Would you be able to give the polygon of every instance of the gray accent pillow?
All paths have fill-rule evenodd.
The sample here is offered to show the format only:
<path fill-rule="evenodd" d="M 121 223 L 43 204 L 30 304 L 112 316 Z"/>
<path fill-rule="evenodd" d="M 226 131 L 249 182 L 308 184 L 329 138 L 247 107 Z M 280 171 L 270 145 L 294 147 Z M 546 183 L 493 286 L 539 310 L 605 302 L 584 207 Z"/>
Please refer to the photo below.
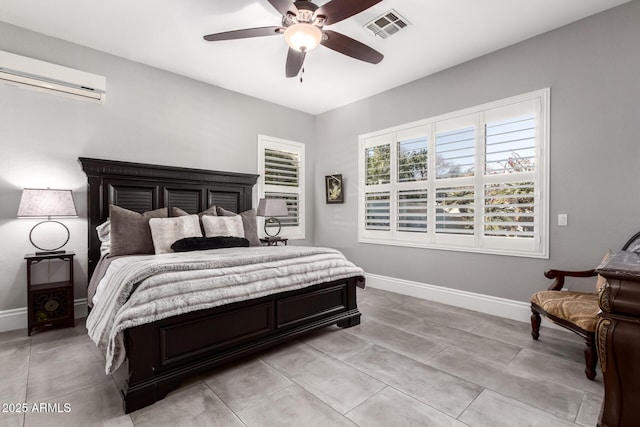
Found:
<path fill-rule="evenodd" d="M 200 222 L 198 216 L 194 215 L 181 216 L 172 218 L 151 218 L 149 221 L 155 253 L 160 254 L 174 252 L 171 248 L 173 243 L 181 239 L 191 237 L 202 237 L 202 233 L 200 227 Z"/>
<path fill-rule="evenodd" d="M 178 207 L 172 207 L 171 210 L 171 217 L 185 216 L 190 215 L 189 213 L 185 211 Z M 199 218 L 205 215 L 210 215 L 217 216 L 217 213 L 216 206 L 213 206 L 197 214 Z"/>
<path fill-rule="evenodd" d="M 110 215 L 110 228 L 111 256 L 115 256 L 137 254 L 154 254 L 154 249 L 151 231 L 149 225 L 149 219 L 154 218 L 168 218 L 168 208 L 163 208 L 147 212 L 142 214 L 113 205 L 110 205 L 109 209 Z"/>
<path fill-rule="evenodd" d="M 249 241 L 251 246 L 261 246 L 262 244 L 258 236 L 257 227 L 257 222 L 256 213 L 255 209 L 251 209 L 246 211 L 239 214 L 242 217 L 242 219 L 244 230 L 244 237 Z M 217 207 L 217 214 L 220 216 L 234 216 L 238 214 L 224 209 L 225 208 Z"/>

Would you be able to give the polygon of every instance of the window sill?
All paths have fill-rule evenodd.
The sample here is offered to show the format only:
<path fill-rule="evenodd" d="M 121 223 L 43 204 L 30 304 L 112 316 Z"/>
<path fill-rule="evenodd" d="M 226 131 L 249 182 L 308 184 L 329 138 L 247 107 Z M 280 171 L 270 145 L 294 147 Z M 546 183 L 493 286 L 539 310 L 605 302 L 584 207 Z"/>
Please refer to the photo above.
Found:
<path fill-rule="evenodd" d="M 519 251 L 507 249 L 503 249 L 476 247 L 459 246 L 439 244 L 402 241 L 383 240 L 367 238 L 358 238 L 359 243 L 406 247 L 426 249 L 473 253 L 496 255 L 518 257 L 544 259 L 549 259 L 548 250 L 539 252 L 529 251 Z"/>

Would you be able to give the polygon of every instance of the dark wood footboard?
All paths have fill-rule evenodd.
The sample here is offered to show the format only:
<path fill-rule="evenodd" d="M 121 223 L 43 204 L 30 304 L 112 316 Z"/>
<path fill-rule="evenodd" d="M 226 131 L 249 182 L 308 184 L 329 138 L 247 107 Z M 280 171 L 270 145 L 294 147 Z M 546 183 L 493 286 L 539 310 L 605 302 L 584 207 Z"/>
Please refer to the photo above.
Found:
<path fill-rule="evenodd" d="M 363 283 L 364 279 L 359 277 L 326 283 L 302 289 L 186 314 L 135 327 L 125 331 L 128 363 L 128 381 L 122 390 L 125 414 L 134 411 L 162 399 L 188 376 L 284 342 L 316 329 L 335 324 L 341 327 L 351 327 L 359 324 L 361 315 L 357 308 L 356 295 L 357 282 Z"/>

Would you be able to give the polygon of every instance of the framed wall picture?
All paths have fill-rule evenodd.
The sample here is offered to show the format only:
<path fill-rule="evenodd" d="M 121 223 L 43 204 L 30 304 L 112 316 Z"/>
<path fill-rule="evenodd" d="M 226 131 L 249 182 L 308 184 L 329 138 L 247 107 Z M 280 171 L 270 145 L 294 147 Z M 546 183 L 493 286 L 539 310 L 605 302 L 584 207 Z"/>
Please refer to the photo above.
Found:
<path fill-rule="evenodd" d="M 343 181 L 341 174 L 333 174 L 325 177 L 326 191 L 326 203 L 329 204 L 344 203 Z"/>

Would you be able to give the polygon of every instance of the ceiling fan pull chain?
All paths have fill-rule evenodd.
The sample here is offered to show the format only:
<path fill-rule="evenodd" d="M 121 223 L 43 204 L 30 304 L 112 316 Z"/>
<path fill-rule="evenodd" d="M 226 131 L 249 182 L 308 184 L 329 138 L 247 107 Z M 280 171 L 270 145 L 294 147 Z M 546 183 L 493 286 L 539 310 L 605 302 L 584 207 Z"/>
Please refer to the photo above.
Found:
<path fill-rule="evenodd" d="M 301 70 L 300 77 L 300 82 L 302 85 L 303 81 L 304 68 L 304 66 Z"/>

